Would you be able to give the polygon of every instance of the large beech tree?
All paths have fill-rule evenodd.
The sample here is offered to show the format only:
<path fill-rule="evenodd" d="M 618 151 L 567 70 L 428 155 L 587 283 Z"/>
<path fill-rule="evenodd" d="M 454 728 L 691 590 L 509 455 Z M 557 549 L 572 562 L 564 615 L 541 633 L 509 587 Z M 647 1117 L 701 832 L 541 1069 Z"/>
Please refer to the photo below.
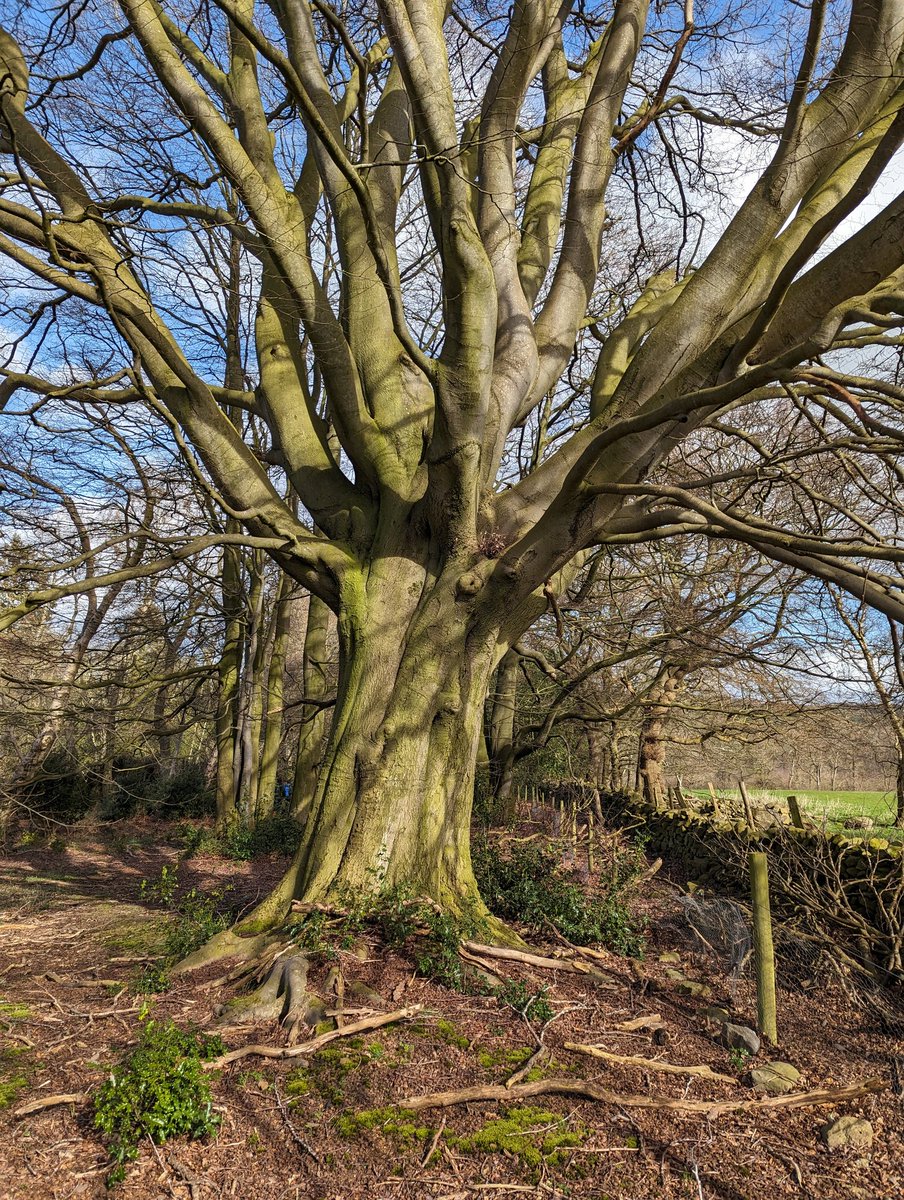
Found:
<path fill-rule="evenodd" d="M 556 598 L 590 547 L 692 531 L 747 542 L 777 560 L 832 581 L 897 619 L 904 615 L 893 495 L 904 393 L 888 373 L 904 309 L 904 195 L 886 196 L 904 131 L 903 0 L 773 5 L 611 2 L 364 0 L 337 8 L 322 0 L 123 0 L 12 9 L 0 46 L 1 248 L 20 325 L 0 398 L 9 413 L 37 412 L 60 393 L 93 406 L 145 405 L 183 447 L 186 462 L 234 523 L 232 538 L 261 549 L 337 614 L 341 656 L 338 696 L 302 849 L 261 915 L 276 918 L 294 895 L 317 901 L 343 888 L 405 881 L 453 910 L 479 904 L 467 845 L 474 768 L 488 679 L 506 651 Z M 211 232 L 240 247 L 242 309 L 250 314 L 241 378 L 224 387 L 221 361 L 197 331 L 209 319 L 211 262 L 200 263 L 191 289 L 172 283 Z M 722 223 L 714 190 L 730 157 L 760 168 L 751 190 Z M 821 486 L 797 467 L 818 455 L 848 488 Z M 8 611 L 6 621 L 67 591 L 64 578 Z M 44 333 L 70 320 L 71 339 L 54 360 Z M 708 430 L 721 439 L 717 465 L 706 469 Z M 884 206 L 862 206 L 881 183 Z M 700 212 L 698 192 L 714 191 L 709 211 Z"/>

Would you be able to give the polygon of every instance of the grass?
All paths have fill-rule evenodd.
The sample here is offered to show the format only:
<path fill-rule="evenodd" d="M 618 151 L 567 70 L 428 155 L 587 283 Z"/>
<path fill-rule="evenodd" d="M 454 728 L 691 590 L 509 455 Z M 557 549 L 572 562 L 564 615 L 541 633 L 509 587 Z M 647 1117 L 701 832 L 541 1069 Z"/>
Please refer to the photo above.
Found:
<path fill-rule="evenodd" d="M 893 825 L 895 814 L 895 797 L 892 791 L 839 791 L 808 789 L 804 790 L 790 789 L 783 791 L 759 789 L 750 789 L 751 799 L 760 803 L 769 801 L 782 804 L 786 803 L 788 794 L 796 795 L 804 813 L 817 822 L 825 821 L 831 833 L 843 827 L 847 818 L 868 817 L 874 821 L 874 827 L 867 831 L 851 830 L 852 834 L 864 836 L 876 836 L 898 841 L 904 840 L 904 830 Z"/>

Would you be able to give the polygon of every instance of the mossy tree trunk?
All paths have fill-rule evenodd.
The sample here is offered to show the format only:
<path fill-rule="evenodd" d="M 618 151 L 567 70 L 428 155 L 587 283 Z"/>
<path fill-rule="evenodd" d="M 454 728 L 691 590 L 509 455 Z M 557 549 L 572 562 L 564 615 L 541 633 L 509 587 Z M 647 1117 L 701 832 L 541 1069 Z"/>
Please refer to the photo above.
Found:
<path fill-rule="evenodd" d="M 508 824 L 514 818 L 514 799 L 513 788 L 515 760 L 515 720 L 520 657 L 516 651 L 510 649 L 504 656 L 498 668 L 488 704 L 486 738 L 491 792 L 494 800 L 493 819 L 499 824 Z"/>
<path fill-rule="evenodd" d="M 349 596 L 339 626 L 340 666 L 337 702 L 302 845 L 279 888 L 254 916 L 277 920 L 293 897 L 317 902 L 341 897 L 347 891 L 402 884 L 435 900 L 451 912 L 487 919 L 472 873 L 469 838 L 475 771 L 488 683 L 499 658 L 498 627 L 487 623 L 457 588 L 458 571 L 446 572 L 430 586 L 413 564 L 398 561 L 373 568 L 354 599 Z"/>
<path fill-rule="evenodd" d="M 185 144 L 171 149 L 188 172 L 200 160 L 203 178 L 163 179 L 127 119 L 111 141 L 103 198 L 80 162 L 81 127 L 44 108 L 54 99 L 29 85 L 29 64 L 13 33 L 0 31 L 0 151 L 19 186 L 14 207 L 0 211 L 0 251 L 31 277 L 46 313 L 68 296 L 104 315 L 102 379 L 85 366 L 66 388 L 69 403 L 111 401 L 111 415 L 144 401 L 167 423 L 250 553 L 263 553 L 337 613 L 341 658 L 338 700 L 301 853 L 267 910 L 284 909 L 291 894 L 318 898 L 374 880 L 405 881 L 458 911 L 476 897 L 466 837 L 481 709 L 491 671 L 541 611 L 558 611 L 554 582 L 592 547 L 674 536 L 729 537 L 830 582 L 901 621 L 904 596 L 866 562 L 857 542 L 820 541 L 847 510 L 786 474 L 787 502 L 747 515 L 749 487 L 716 456 L 695 460 L 699 431 L 727 409 L 775 413 L 764 465 L 792 461 L 802 404 L 829 460 L 854 452 L 826 356 L 856 322 L 858 345 L 886 335 L 904 267 L 901 196 L 820 255 L 824 243 L 860 205 L 904 141 L 900 68 L 904 39 L 899 0 L 855 0 L 834 66 L 826 67 L 820 5 L 798 47 L 801 66 L 784 115 L 769 112 L 774 152 L 721 235 L 688 272 L 677 244 L 666 271 L 641 237 L 636 249 L 646 287 L 630 285 L 601 338 L 597 299 L 625 258 L 624 238 L 608 236 L 607 187 L 628 150 L 644 164 L 659 140 L 640 135 L 677 102 L 679 60 L 691 38 L 718 37 L 719 28 L 695 27 L 690 4 L 669 68 L 641 47 L 662 44 L 661 5 L 622 0 L 589 46 L 583 14 L 556 5 L 516 4 L 498 26 L 499 52 L 482 77 L 480 103 L 460 88 L 445 33 L 446 6 L 417 0 L 380 0 L 360 47 L 327 48 L 307 6 L 275 3 L 263 25 L 249 4 L 231 4 L 202 47 L 179 17 L 143 0 L 123 0 L 116 10 L 133 40 L 120 68 L 143 96 L 165 96 L 184 121 Z M 253 328 L 231 320 L 227 386 L 213 387 L 207 341 L 173 326 L 169 294 L 156 281 L 185 270 L 185 228 L 200 241 L 231 228 L 229 293 L 255 305 Z M 153 265 L 141 263 L 142 238 L 123 256 L 122 212 L 153 218 Z M 654 472 L 684 442 L 691 455 L 693 488 L 666 485 Z M 36 591 L 0 617 L 0 628 L 86 584 Z M 425 213 L 423 261 L 411 262 L 411 172 Z M 59 380 L 10 375 L 1 402 L 19 388 L 56 398 Z M 100 7 L 89 6 L 72 19 L 85 40 L 106 27 Z M 106 92 L 101 73 L 72 81 L 74 114 L 81 87 Z M 534 107 L 540 133 L 528 146 L 516 131 Z M 67 69 L 51 46 L 41 72 Z M 549 421 L 561 420 L 556 438 L 540 453 Z M 292 97 L 293 115 L 271 102 L 274 93 Z M 533 429 L 538 450 L 517 468 Z M 812 528 L 793 523 L 815 503 Z M 115 572 L 92 577 L 106 587 L 124 578 Z M 657 98 L 632 113 L 635 95 Z"/>
<path fill-rule="evenodd" d="M 260 820 L 273 811 L 278 777 L 280 748 L 283 736 L 286 663 L 291 629 L 291 605 L 292 581 L 286 576 L 282 576 L 275 603 L 272 639 L 266 665 L 266 685 L 264 691 L 264 716 L 259 768 L 257 782 L 256 819 Z"/>
<path fill-rule="evenodd" d="M 665 804 L 667 793 L 665 779 L 666 731 L 676 703 L 681 695 L 687 668 L 680 664 L 668 664 L 663 669 L 658 684 L 654 690 L 641 727 L 638 772 L 644 799 L 658 808 Z"/>
<path fill-rule="evenodd" d="M 317 776 L 320 763 L 323 757 L 330 719 L 328 703 L 333 685 L 330 679 L 328 643 L 332 615 L 326 604 L 316 596 L 311 595 L 308 600 L 302 661 L 302 680 L 303 694 L 307 702 L 301 706 L 301 724 L 299 729 L 292 797 L 293 812 L 302 825 L 306 822 L 311 809 L 317 786 Z"/>

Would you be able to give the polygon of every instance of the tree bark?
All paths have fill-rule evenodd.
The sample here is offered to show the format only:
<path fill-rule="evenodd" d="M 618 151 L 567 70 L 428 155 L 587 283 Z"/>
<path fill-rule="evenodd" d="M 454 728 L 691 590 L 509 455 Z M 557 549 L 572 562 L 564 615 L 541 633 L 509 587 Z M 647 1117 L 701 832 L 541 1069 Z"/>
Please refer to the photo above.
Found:
<path fill-rule="evenodd" d="M 280 920 L 294 897 L 317 903 L 341 896 L 346 889 L 375 891 L 383 886 L 406 885 L 456 914 L 469 913 L 495 927 L 481 901 L 472 871 L 469 836 L 476 759 L 488 682 L 498 659 L 498 630 L 480 627 L 455 593 L 455 583 L 441 577 L 432 589 L 417 588 L 416 602 L 408 609 L 413 587 L 396 577 L 371 578 L 358 596 L 347 598 L 339 624 L 340 665 L 337 701 L 302 845 L 281 884 L 244 925 L 251 928 Z"/>
<path fill-rule="evenodd" d="M 297 819 L 304 825 L 310 813 L 316 790 L 318 770 L 322 759 L 329 727 L 330 711 L 322 702 L 329 698 L 330 682 L 328 667 L 328 641 L 331 622 L 331 610 L 318 598 L 310 594 L 306 620 L 302 666 L 302 684 L 304 696 L 312 702 L 302 706 L 302 721 L 299 730 L 292 798 L 292 808 Z"/>
<path fill-rule="evenodd" d="M 235 821 L 238 815 L 235 800 L 236 741 L 237 737 L 239 696 L 244 637 L 242 615 L 243 610 L 241 581 L 240 550 L 227 546 L 223 552 L 221 575 L 222 600 L 224 617 L 224 640 L 218 664 L 218 690 L 215 723 L 216 757 L 216 813 L 218 826 L 225 827 Z M 227 531 L 233 526 L 238 527 L 237 522 L 229 521 Z"/>
<path fill-rule="evenodd" d="M 279 753 L 283 735 L 285 668 L 291 628 L 291 603 L 292 581 L 285 575 L 281 578 L 275 605 L 273 638 L 266 673 L 264 725 L 257 785 L 256 816 L 257 821 L 272 813 L 275 799 L 279 762 Z"/>
<path fill-rule="evenodd" d="M 638 775 L 644 798 L 657 807 L 664 806 L 667 793 L 665 783 L 664 765 L 666 748 L 665 731 L 675 704 L 681 692 L 687 669 L 681 665 L 668 665 L 664 669 L 661 681 L 654 694 L 641 728 Z"/>
<path fill-rule="evenodd" d="M 515 758 L 515 721 L 517 686 L 520 658 L 515 650 L 508 650 L 504 656 L 498 668 L 490 705 L 487 735 L 487 749 L 489 764 L 491 792 L 494 800 L 493 819 L 497 825 L 509 824 L 515 817 L 513 786 Z"/>

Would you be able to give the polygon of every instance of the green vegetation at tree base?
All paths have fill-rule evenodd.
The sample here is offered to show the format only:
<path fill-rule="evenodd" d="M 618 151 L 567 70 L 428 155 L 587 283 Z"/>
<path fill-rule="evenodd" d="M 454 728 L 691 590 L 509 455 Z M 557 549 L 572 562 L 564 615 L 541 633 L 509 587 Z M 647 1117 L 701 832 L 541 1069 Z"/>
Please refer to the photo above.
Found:
<path fill-rule="evenodd" d="M 645 944 L 641 922 L 633 916 L 627 904 L 626 891 L 645 865 L 640 846 L 615 852 L 610 863 L 604 894 L 598 895 L 587 891 L 564 871 L 557 855 L 535 844 L 514 845 L 506 858 L 497 848 L 484 840 L 475 842 L 472 854 L 475 874 L 481 894 L 491 911 L 504 919 L 515 920 L 540 933 L 547 933 L 550 924 L 572 942 L 583 944 L 601 944 L 618 954 L 637 957 L 643 953 Z"/>
<path fill-rule="evenodd" d="M 181 889 L 176 870 L 164 865 L 157 880 L 141 880 L 139 896 L 142 901 L 158 904 L 174 915 L 167 927 L 161 947 L 166 966 L 171 966 L 197 949 L 211 938 L 226 929 L 230 923 L 230 915 L 224 904 L 225 898 L 231 888 L 202 891 L 196 888 Z M 158 978 L 159 987 L 145 986 L 144 991 L 163 991 L 162 979 Z"/>
<path fill-rule="evenodd" d="M 317 911 L 307 913 L 289 927 L 290 933 L 308 953 L 333 954 L 335 944 L 349 948 L 356 936 L 366 928 L 377 930 L 390 948 L 408 951 L 419 974 L 457 990 L 465 988 L 465 976 L 458 950 L 462 938 L 475 930 L 470 923 L 459 921 L 433 904 L 415 895 L 408 886 L 384 887 L 376 892 L 346 890 L 339 898 L 336 917 Z"/>

